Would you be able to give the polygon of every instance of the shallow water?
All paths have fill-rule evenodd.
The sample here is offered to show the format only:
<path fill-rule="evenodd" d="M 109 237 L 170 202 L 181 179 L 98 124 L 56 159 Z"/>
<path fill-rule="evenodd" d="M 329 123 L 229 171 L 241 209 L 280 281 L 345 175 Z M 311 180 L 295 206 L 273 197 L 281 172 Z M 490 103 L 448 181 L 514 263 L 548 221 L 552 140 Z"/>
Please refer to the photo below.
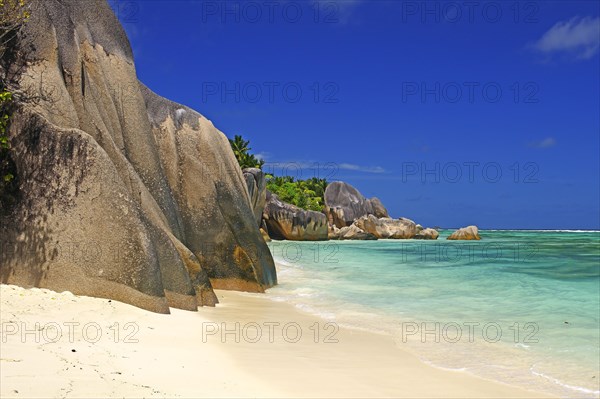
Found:
<path fill-rule="evenodd" d="M 481 241 L 446 241 L 450 231 L 442 231 L 437 241 L 398 240 L 306 242 L 271 242 L 270 247 L 278 266 L 279 285 L 269 291 L 271 298 L 293 303 L 298 307 L 343 325 L 393 335 L 398 347 L 412 351 L 425 361 L 439 367 L 463 370 L 488 378 L 565 397 L 600 397 L 600 232 L 542 231 L 482 231 Z"/>

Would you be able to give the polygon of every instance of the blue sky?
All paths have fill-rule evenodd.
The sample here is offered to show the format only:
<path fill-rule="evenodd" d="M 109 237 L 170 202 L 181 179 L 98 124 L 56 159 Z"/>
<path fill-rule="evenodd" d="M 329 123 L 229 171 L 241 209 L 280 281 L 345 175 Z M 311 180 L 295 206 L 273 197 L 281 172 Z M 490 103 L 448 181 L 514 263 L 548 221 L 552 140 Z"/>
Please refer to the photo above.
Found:
<path fill-rule="evenodd" d="M 315 176 L 350 182 L 367 197 L 378 196 L 394 217 L 405 216 L 425 226 L 457 227 L 474 223 L 482 228 L 600 229 L 600 2 L 594 1 L 535 2 L 531 1 L 450 2 L 394 1 L 154 1 L 110 1 L 131 39 L 139 79 L 159 94 L 198 110 L 230 137 L 238 133 L 251 140 L 253 150 L 265 158 L 268 170 L 305 178 Z"/>

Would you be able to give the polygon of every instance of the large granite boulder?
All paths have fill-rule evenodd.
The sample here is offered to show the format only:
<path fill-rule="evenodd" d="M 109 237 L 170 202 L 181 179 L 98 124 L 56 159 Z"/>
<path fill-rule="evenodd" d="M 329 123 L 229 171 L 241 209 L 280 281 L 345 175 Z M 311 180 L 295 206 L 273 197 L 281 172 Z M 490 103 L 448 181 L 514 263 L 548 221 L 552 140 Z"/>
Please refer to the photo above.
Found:
<path fill-rule="evenodd" d="M 478 233 L 478 230 L 477 226 L 473 225 L 461 228 L 451 234 L 446 240 L 480 240 L 481 238 Z"/>
<path fill-rule="evenodd" d="M 417 233 L 416 225 L 412 220 L 404 218 L 395 219 L 389 218 L 378 218 L 373 215 L 368 215 L 357 219 L 354 223 L 357 227 L 366 232 L 372 234 L 376 237 L 382 239 L 390 238 L 391 239 L 406 239 L 413 238 Z"/>
<path fill-rule="evenodd" d="M 263 212 L 263 219 L 267 227 L 267 232 L 270 238 L 277 240 L 315 241 L 328 239 L 328 225 L 326 216 L 320 212 L 304 210 L 296 206 L 283 202 L 274 194 L 267 190 L 267 202 Z"/>
<path fill-rule="evenodd" d="M 343 227 L 339 229 L 335 226 L 333 226 L 329 233 L 329 239 L 334 240 L 377 240 L 376 236 L 370 233 L 364 231 L 354 224 Z"/>
<path fill-rule="evenodd" d="M 347 227 L 347 219 L 350 219 L 345 217 L 344 210 L 342 207 L 330 207 L 326 205 L 325 208 L 326 215 L 329 225 L 334 226 L 338 228 Z"/>
<path fill-rule="evenodd" d="M 385 218 L 389 217 L 388 211 L 377 197 L 372 198 L 368 200 L 370 202 L 374 216 L 378 217 L 379 218 Z"/>
<path fill-rule="evenodd" d="M 379 199 L 375 198 L 367 199 L 355 188 L 349 184 L 341 181 L 337 181 L 329 184 L 326 188 L 324 196 L 326 211 L 330 225 L 335 225 L 339 228 L 351 225 L 357 219 L 363 216 L 372 214 L 378 217 L 388 217 L 387 211 Z"/>
<path fill-rule="evenodd" d="M 263 171 L 257 168 L 247 168 L 242 170 L 248 190 L 250 202 L 257 223 L 257 227 L 261 225 L 263 209 L 264 209 L 266 202 L 266 179 Z"/>
<path fill-rule="evenodd" d="M 193 110 L 160 97 L 138 82 L 131 49 L 125 33 L 105 0 L 32 1 L 30 21 L 26 25 L 18 48 L 28 58 L 10 61 L 26 66 L 17 77 L 19 89 L 36 98 L 33 102 L 21 102 L 12 117 L 9 134 L 18 181 L 15 204 L 0 207 L 0 282 L 29 287 L 38 287 L 118 300 L 153 311 L 169 313 L 169 306 L 193 310 L 199 305 L 214 305 L 217 301 L 212 287 L 260 292 L 277 283 L 273 259 L 258 229 L 245 180 L 225 136 L 208 120 Z"/>
<path fill-rule="evenodd" d="M 421 228 L 414 237 L 414 239 L 427 239 L 436 240 L 439 236 L 439 234 L 437 230 L 430 228 L 424 228 L 426 229 Z"/>

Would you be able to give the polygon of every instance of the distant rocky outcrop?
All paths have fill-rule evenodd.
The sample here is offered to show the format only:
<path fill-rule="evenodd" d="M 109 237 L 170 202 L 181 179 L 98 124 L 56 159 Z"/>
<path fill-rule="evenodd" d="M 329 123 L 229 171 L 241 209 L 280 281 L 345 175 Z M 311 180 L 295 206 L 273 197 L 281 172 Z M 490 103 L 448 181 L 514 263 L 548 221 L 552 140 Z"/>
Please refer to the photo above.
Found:
<path fill-rule="evenodd" d="M 473 225 L 461 228 L 451 234 L 446 240 L 480 240 L 481 238 L 478 233 L 478 230 L 477 226 Z"/>
<path fill-rule="evenodd" d="M 435 240 L 439 237 L 439 233 L 437 230 L 430 228 L 426 228 L 418 231 L 416 235 L 415 234 L 414 239 L 428 239 Z"/>
<path fill-rule="evenodd" d="M 335 226 L 332 227 L 329 234 L 329 239 L 334 240 L 377 240 L 377 237 L 370 233 L 364 231 L 354 224 L 343 227 L 339 229 Z"/>
<path fill-rule="evenodd" d="M 329 223 L 340 228 L 351 225 L 357 219 L 363 216 L 370 215 L 374 215 L 377 217 L 389 217 L 386 209 L 378 198 L 367 199 L 355 188 L 349 184 L 341 181 L 336 181 L 327 185 L 324 196 L 326 212 Z"/>
<path fill-rule="evenodd" d="M 266 225 L 268 234 L 270 238 L 278 240 L 297 240 L 316 241 L 328 239 L 328 226 L 326 216 L 320 212 L 304 210 L 296 206 L 283 202 L 274 194 L 267 191 L 266 205 L 263 212 L 263 219 Z"/>
<path fill-rule="evenodd" d="M 249 197 L 248 181 L 242 173 L 225 136 L 207 119 L 193 110 L 160 97 L 138 82 L 131 48 L 124 31 L 106 0 L 32 1 L 31 19 L 25 26 L 22 53 L 27 53 L 26 68 L 18 80 L 22 89 L 44 92 L 39 101 L 20 104 L 12 117 L 9 133 L 12 159 L 18 172 L 18 201 L 10 208 L 0 208 L 0 282 L 28 287 L 32 286 L 114 299 L 157 312 L 169 313 L 169 306 L 193 310 L 199 305 L 214 305 L 217 301 L 212 287 L 261 292 L 277 282 L 273 260 L 257 226 L 256 210 L 260 205 L 260 186 L 257 182 L 256 203 Z"/>
<path fill-rule="evenodd" d="M 359 218 L 353 223 L 362 230 L 373 235 L 379 239 L 406 239 L 413 238 L 417 232 L 416 225 L 412 220 L 404 218 L 395 219 L 389 218 L 378 218 L 373 215 L 369 215 Z"/>
<path fill-rule="evenodd" d="M 245 179 L 250 198 L 250 203 L 258 226 L 262 225 L 261 224 L 263 212 L 266 202 L 266 180 L 263 170 L 256 168 L 247 168 L 242 171 Z"/>

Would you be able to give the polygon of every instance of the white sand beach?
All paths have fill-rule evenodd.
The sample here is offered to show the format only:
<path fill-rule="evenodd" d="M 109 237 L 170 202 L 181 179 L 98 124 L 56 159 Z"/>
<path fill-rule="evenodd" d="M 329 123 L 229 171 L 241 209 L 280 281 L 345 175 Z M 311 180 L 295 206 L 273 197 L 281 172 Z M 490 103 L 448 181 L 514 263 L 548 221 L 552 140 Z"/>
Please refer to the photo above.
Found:
<path fill-rule="evenodd" d="M 423 363 L 412 355 L 397 348 L 391 337 L 343 328 L 336 331 L 323 320 L 302 312 L 288 304 L 269 300 L 265 294 L 251 294 L 227 291 L 216 291 L 221 302 L 216 308 L 200 308 L 197 313 L 172 309 L 170 315 L 155 314 L 118 302 L 39 289 L 28 289 L 7 285 L 0 285 L 2 336 L 0 358 L 0 394 L 3 398 L 68 397 L 314 397 L 508 398 L 539 397 L 543 395 L 484 380 L 465 373 L 437 369 Z"/>

